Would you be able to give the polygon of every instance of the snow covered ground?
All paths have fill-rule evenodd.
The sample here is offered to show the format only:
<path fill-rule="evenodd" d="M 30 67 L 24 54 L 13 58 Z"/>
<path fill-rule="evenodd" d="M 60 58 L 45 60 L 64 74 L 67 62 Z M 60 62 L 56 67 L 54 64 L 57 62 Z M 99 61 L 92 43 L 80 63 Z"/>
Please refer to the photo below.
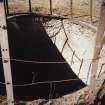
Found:
<path fill-rule="evenodd" d="M 93 56 L 94 49 L 95 43 L 96 32 L 86 26 L 71 22 L 68 20 L 62 20 L 64 21 L 58 20 L 54 20 L 54 19 L 44 24 L 44 25 L 48 34 L 51 38 L 53 42 L 57 47 L 67 61 L 70 65 L 73 70 L 76 74 L 77 75 L 87 84 L 89 84 L 90 80 L 91 63 Z M 105 47 L 103 47 L 103 48 L 100 55 L 101 57 L 100 61 L 99 59 L 99 64 L 97 72 L 97 77 L 99 74 L 103 74 L 105 71 L 105 57 L 102 56 L 105 56 Z M 103 80 L 105 75 L 104 74 L 102 78 L 101 76 L 101 83 Z"/>

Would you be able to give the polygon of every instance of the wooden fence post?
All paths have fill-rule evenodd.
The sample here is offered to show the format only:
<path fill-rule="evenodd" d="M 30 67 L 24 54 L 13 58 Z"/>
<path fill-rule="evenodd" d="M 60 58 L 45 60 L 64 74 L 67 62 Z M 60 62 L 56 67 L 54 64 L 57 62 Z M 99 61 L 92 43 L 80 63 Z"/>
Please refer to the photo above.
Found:
<path fill-rule="evenodd" d="M 0 0 L 0 39 L 1 51 L 3 66 L 4 72 L 5 82 L 6 84 L 7 98 L 8 105 L 14 105 L 14 99 L 13 92 L 12 77 L 11 69 L 10 62 L 9 48 L 8 41 L 7 30 L 6 19 L 4 5 L 3 0 Z"/>
<path fill-rule="evenodd" d="M 90 85 L 90 101 L 93 101 L 95 98 L 97 93 L 96 88 L 96 76 L 99 60 L 99 55 L 103 45 L 103 41 L 105 28 L 105 0 L 102 0 L 101 11 L 100 15 L 100 19 L 98 28 L 96 37 L 95 46 L 93 59 L 92 64 L 91 76 Z"/>

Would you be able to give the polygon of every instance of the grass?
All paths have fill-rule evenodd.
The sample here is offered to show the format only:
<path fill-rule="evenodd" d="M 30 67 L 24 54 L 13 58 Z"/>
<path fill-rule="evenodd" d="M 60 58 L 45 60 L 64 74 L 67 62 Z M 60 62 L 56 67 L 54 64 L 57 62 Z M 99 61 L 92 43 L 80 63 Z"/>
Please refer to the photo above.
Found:
<path fill-rule="evenodd" d="M 86 21 L 90 21 L 90 17 L 88 16 L 86 17 L 85 15 L 90 15 L 91 11 L 90 13 L 90 0 L 73 0 L 72 12 L 75 17 L 81 16 L 85 16 L 83 19 L 83 17 L 79 19 L 81 19 Z M 53 14 L 65 16 L 70 17 L 71 13 L 71 9 L 70 2 L 72 0 L 51 0 L 53 1 L 52 5 L 53 9 L 51 10 L 53 10 Z M 41 13 L 48 14 L 50 13 L 49 4 L 49 0 L 32 0 L 32 10 L 33 12 L 37 12 Z M 29 11 L 28 0 L 19 0 L 17 1 L 18 0 L 10 2 L 9 3 L 9 7 L 10 11 L 15 12 L 25 12 Z M 99 0 L 93 0 L 93 7 L 92 11 L 93 19 L 95 19 L 96 21 L 97 17 L 99 17 L 100 5 Z"/>

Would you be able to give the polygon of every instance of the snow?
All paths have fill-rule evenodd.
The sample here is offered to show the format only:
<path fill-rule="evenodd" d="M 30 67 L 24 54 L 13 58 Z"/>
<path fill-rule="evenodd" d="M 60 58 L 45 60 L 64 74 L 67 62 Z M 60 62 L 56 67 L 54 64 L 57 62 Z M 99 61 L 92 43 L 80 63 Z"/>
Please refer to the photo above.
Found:
<path fill-rule="evenodd" d="M 86 26 L 79 25 L 81 24 L 74 23 L 68 20 L 62 20 L 64 21 L 58 20 L 51 19 L 53 20 L 50 21 L 45 23 L 44 25 L 48 34 L 51 38 L 53 42 L 57 47 L 67 61 L 70 65 L 73 70 L 79 77 L 80 78 L 85 82 L 83 83 L 89 84 L 90 82 L 90 74 L 89 69 L 89 67 L 91 71 L 90 65 L 93 57 L 94 48 L 95 46 L 95 42 L 96 32 L 94 32 L 91 28 L 87 28 Z M 101 72 L 100 74 L 103 74 L 105 71 L 105 67 L 104 63 L 105 61 L 104 57 L 102 57 L 99 61 L 99 63 L 97 72 L 97 76 L 98 76 L 100 71 L 101 70 Z M 105 55 L 105 46 L 104 46 L 101 52 L 100 56 L 103 56 Z M 99 80 L 103 81 L 105 75 L 104 74 L 103 78 L 99 79 L 98 77 L 98 82 Z M 74 57 L 73 55 L 73 51 L 75 51 Z M 83 63 L 81 63 L 81 62 L 83 58 Z M 65 42 L 65 41 L 67 41 L 66 45 Z M 80 67 L 81 64 L 81 69 Z M 63 45 L 65 44 L 65 46 Z M 62 50 L 63 48 L 63 52 Z M 80 71 L 80 75 L 79 73 Z M 89 73 L 89 77 L 88 75 Z M 55 37 L 52 37 L 53 36 Z M 64 49 L 63 47 L 64 46 Z"/>

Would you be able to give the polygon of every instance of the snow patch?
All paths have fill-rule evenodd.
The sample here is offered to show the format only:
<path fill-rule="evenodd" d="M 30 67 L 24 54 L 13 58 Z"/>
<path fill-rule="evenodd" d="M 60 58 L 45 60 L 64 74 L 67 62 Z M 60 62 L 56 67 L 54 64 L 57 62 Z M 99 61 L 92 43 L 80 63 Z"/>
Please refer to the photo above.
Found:
<path fill-rule="evenodd" d="M 95 45 L 95 41 L 96 33 L 90 28 L 88 28 L 79 24 L 74 23 L 69 21 L 70 20 L 66 20 L 60 21 L 62 20 L 56 20 L 54 19 L 50 21 L 45 23 L 44 25 L 46 30 L 48 34 L 51 38 L 53 42 L 57 47 L 67 61 L 70 65 L 73 70 L 79 77 L 80 78 L 87 84 L 91 83 L 90 82 L 90 74 L 91 66 L 90 66 L 93 56 L 94 49 Z M 104 64 L 105 60 L 102 56 L 105 55 L 105 46 L 104 46 L 101 52 L 100 56 L 102 57 L 99 61 L 99 64 L 97 72 L 97 76 L 101 75 L 105 70 L 105 66 Z M 99 77 L 98 80 L 99 82 Z M 102 66 L 103 64 L 103 68 Z M 102 70 L 100 69 L 102 68 Z M 101 70 L 101 73 L 100 71 Z"/>

